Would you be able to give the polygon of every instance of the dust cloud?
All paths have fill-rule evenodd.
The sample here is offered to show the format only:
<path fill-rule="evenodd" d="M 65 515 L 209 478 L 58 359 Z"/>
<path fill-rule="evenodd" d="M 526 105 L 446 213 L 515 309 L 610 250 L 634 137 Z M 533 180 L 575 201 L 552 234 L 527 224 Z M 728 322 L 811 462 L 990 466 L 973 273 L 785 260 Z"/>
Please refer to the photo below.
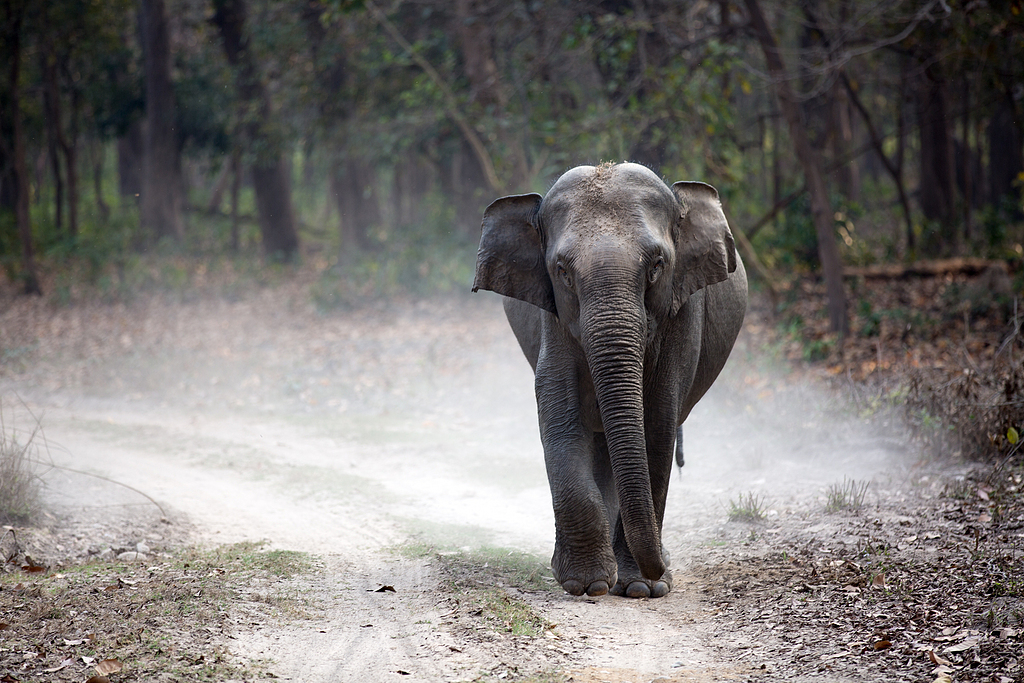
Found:
<path fill-rule="evenodd" d="M 549 559 L 553 544 L 553 521 L 536 420 L 532 374 L 507 325 L 497 296 L 469 294 L 428 301 L 392 302 L 357 311 L 316 312 L 300 292 L 281 288 L 244 301 L 146 301 L 130 310 L 85 306 L 56 312 L 30 363 L 4 374 L 0 396 L 18 396 L 42 421 L 54 465 L 103 476 L 104 480 L 56 469 L 47 474 L 47 504 L 55 514 L 129 519 L 158 514 L 140 492 L 156 500 L 179 529 L 189 529 L 189 541 L 210 544 L 265 539 L 271 547 L 311 552 L 326 558 L 335 591 L 357 587 L 355 603 L 334 605 L 325 616 L 336 622 L 368 608 L 359 589 L 405 580 L 429 614 L 433 592 L 428 562 L 398 563 L 388 549 L 416 543 L 449 550 L 507 547 Z M 789 386 L 747 338 L 742 338 L 726 370 L 686 423 L 686 467 L 674 471 L 663 534 L 679 577 L 704 547 L 750 533 L 728 519 L 730 501 L 752 493 L 765 503 L 768 534 L 775 519 L 821 511 L 827 486 L 852 478 L 897 490 L 913 463 L 889 429 L 863 419 L 813 388 Z M 243 654 L 276 658 L 285 670 L 308 680 L 327 680 L 350 667 L 395 667 L 415 656 L 410 650 L 390 650 L 383 630 L 375 665 L 342 658 L 340 635 L 329 643 L 312 643 L 310 635 L 294 627 L 269 638 L 252 637 L 238 645 Z M 644 622 L 635 607 L 610 598 L 593 604 L 560 602 L 549 608 L 569 630 L 575 618 Z M 626 663 L 641 670 L 673 665 L 675 654 L 637 650 Z M 314 672 L 298 654 L 310 646 L 338 661 L 327 673 Z M 663 609 L 688 610 L 683 579 Z M 391 612 L 395 632 L 418 629 Z M 580 656 L 579 665 L 608 664 L 603 658 Z M 60 335 L 59 330 L 88 327 L 86 335 Z M 690 642 L 691 661 L 701 663 L 700 647 Z M 22 312 L 28 326 L 39 313 Z"/>

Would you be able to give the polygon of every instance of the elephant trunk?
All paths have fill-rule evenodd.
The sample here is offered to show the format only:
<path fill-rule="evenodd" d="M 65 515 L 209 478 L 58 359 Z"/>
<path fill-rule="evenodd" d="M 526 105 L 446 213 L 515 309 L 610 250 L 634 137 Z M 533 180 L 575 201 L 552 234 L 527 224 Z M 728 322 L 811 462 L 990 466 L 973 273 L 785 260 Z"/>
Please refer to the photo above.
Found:
<path fill-rule="evenodd" d="M 643 363 L 647 318 L 643 306 L 631 302 L 622 306 L 630 297 L 606 297 L 600 305 L 600 310 L 581 310 L 581 341 L 590 369 L 607 442 L 625 536 L 629 548 L 643 576 L 651 580 L 660 579 L 666 569 L 661 553 L 660 531 L 653 503 L 646 448 L 643 401 Z"/>

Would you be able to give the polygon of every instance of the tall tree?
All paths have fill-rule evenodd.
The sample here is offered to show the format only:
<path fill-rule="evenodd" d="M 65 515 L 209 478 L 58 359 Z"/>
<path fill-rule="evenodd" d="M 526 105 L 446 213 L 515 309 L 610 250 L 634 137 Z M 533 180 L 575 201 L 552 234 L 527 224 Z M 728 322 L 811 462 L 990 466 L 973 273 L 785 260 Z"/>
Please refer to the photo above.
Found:
<path fill-rule="evenodd" d="M 3 0 L 3 41 L 8 62 L 8 116 L 13 139 L 11 146 L 13 161 L 12 175 L 15 197 L 15 216 L 21 247 L 23 289 L 26 294 L 42 295 L 42 291 L 35 265 L 34 248 L 29 211 L 29 176 L 26 163 L 25 137 L 20 100 L 21 90 L 22 35 L 27 4 L 26 0 Z"/>
<path fill-rule="evenodd" d="M 954 153 L 951 131 L 952 123 L 952 109 L 949 102 L 948 87 L 940 64 L 932 64 L 920 69 L 914 90 L 917 107 L 920 159 L 920 202 L 925 218 L 938 224 L 940 230 L 921 245 L 922 250 L 931 255 L 957 252 L 959 248 L 959 233 L 957 229 Z"/>
<path fill-rule="evenodd" d="M 834 230 L 834 220 L 822 171 L 821 159 L 809 141 L 798 101 L 789 84 L 789 79 L 773 32 L 767 22 L 758 0 L 744 0 L 750 17 L 751 25 L 761 46 L 781 109 L 787 122 L 791 139 L 804 174 L 811 201 L 811 210 L 817 238 L 819 257 L 826 286 L 830 324 L 831 329 L 842 337 L 847 336 L 849 323 L 846 300 L 842 277 L 842 268 Z"/>
<path fill-rule="evenodd" d="M 1005 200 L 1012 208 L 1011 213 L 1018 219 L 1021 214 L 1021 179 L 1024 172 L 1024 152 L 1022 152 L 1022 130 L 1024 126 L 1018 105 L 1007 87 L 1007 92 L 998 94 L 998 99 L 988 127 L 990 168 L 989 175 L 991 200 L 997 206 Z"/>
<path fill-rule="evenodd" d="M 523 189 L 529 174 L 523 142 L 517 137 L 520 126 L 508 125 L 508 100 L 495 59 L 492 32 L 493 21 L 489 15 L 489 9 L 482 0 L 457 0 L 455 4 L 456 26 L 463 57 L 464 70 L 470 85 L 469 103 L 490 114 L 498 124 L 496 135 L 504 148 L 505 156 L 509 158 L 511 168 L 506 174 L 506 186 L 511 189 Z"/>
<path fill-rule="evenodd" d="M 257 205 L 258 217 L 265 253 L 274 258 L 291 259 L 298 249 L 299 243 L 292 204 L 290 171 L 281 134 L 275 125 L 269 93 L 261 79 L 256 58 L 252 51 L 247 33 L 247 8 L 245 0 L 213 0 L 214 12 L 213 21 L 220 32 L 226 57 L 234 69 L 238 95 L 248 112 L 243 118 L 242 129 L 252 155 L 252 175 Z"/>
<path fill-rule="evenodd" d="M 178 239 L 183 235 L 182 209 L 182 191 L 180 167 L 180 148 L 175 131 L 175 100 L 171 75 L 171 53 L 167 17 L 163 0 L 140 0 L 142 42 L 145 62 L 146 122 L 144 137 L 140 215 L 142 224 L 156 238 L 168 237 Z"/>

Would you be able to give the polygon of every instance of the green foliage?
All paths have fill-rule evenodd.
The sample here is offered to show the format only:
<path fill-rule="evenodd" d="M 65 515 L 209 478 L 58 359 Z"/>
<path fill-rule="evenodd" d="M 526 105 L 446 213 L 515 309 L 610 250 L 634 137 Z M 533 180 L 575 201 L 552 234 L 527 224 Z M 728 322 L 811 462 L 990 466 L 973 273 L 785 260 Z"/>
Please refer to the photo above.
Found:
<path fill-rule="evenodd" d="M 189 183 L 187 205 L 204 206 L 231 151 L 243 148 L 246 165 L 271 152 L 298 152 L 291 195 L 308 252 L 340 253 L 330 202 L 377 187 L 363 246 L 333 260 L 311 295 L 323 309 L 350 304 L 371 293 L 436 291 L 465 283 L 480 212 L 500 192 L 542 191 L 569 165 L 628 159 L 648 164 L 668 179 L 701 179 L 717 185 L 734 229 L 743 229 L 804 177 L 778 118 L 773 85 L 756 75 L 764 71 L 757 46 L 739 26 L 736 6 L 663 4 L 640 11 L 630 3 L 485 3 L 397 2 L 373 11 L 361 0 L 292 1 L 245 0 L 249 19 L 246 38 L 267 101 L 240 101 L 235 67 L 229 66 L 206 4 L 174 6 L 173 75 L 178 133 Z M 106 197 L 114 212 L 109 221 L 88 214 L 91 198 L 89 146 L 121 136 L 144 112 L 144 49 L 138 44 L 136 6 L 127 0 L 91 4 L 61 0 L 31 7 L 23 31 L 22 105 L 29 159 L 45 161 L 32 178 L 33 228 L 40 252 L 57 274 L 60 301 L 82 277 L 117 298 L 144 280 L 181 286 L 181 273 L 147 275 L 135 263 L 148 242 L 129 203 Z M 860 50 L 842 66 L 881 135 L 883 151 L 893 160 L 903 139 L 904 178 L 920 177 L 918 140 L 912 129 L 896 136 L 900 110 L 907 107 L 902 61 L 939 55 L 937 67 L 971 81 L 972 122 L 980 132 L 1007 96 L 1006 86 L 1023 78 L 1022 16 L 981 6 L 914 25 L 894 51 Z M 851 110 L 842 87 L 823 87 L 836 76 L 822 50 L 877 44 L 905 31 L 908 6 L 902 3 L 880 16 L 869 3 L 855 2 L 841 12 L 827 2 L 813 21 L 785 4 L 767 7 L 784 50 L 795 53 L 791 64 L 812 137 L 827 168 L 848 168 L 847 153 L 867 147 L 864 127 L 826 113 Z M 866 154 L 856 158 L 862 183 L 859 194 L 829 171 L 835 226 L 844 264 L 855 265 L 904 256 L 905 229 L 892 182 Z M 73 241 L 57 229 L 44 92 L 46 59 L 56 64 L 62 137 L 78 150 L 81 234 Z M 805 195 L 758 232 L 753 244 L 767 266 L 783 273 L 817 269 L 817 240 Z M 1020 237 L 1020 194 L 977 213 L 974 249 L 1000 256 Z M 191 213 L 179 253 L 221 258 L 230 248 L 230 220 Z M 19 243 L 10 214 L 0 209 L 0 266 L 8 278 L 19 278 Z M 242 251 L 251 255 L 260 244 L 252 189 L 247 181 L 242 190 Z M 491 188 L 482 171 L 481 153 L 495 169 L 502 189 Z M 920 247 L 945 236 L 923 223 L 918 233 Z M 104 186 L 113 188 L 113 145 L 107 144 Z M 353 158 L 384 180 L 361 178 L 347 165 Z M 984 152 L 982 135 L 968 133 L 974 153 Z M 256 140 L 247 140 L 254 120 L 262 123 Z M 392 28 L 411 46 L 412 54 L 391 35 Z M 394 210 L 405 201 L 413 210 Z"/>
<path fill-rule="evenodd" d="M 313 300 L 320 311 L 359 306 L 369 299 L 405 294 L 421 295 L 469 290 L 472 284 L 477 240 L 451 230 L 453 219 L 452 210 L 442 195 L 437 194 L 427 198 L 428 212 L 422 225 L 392 231 L 382 226 L 372 235 L 376 248 L 364 253 L 344 254 L 322 272 L 309 291 Z"/>

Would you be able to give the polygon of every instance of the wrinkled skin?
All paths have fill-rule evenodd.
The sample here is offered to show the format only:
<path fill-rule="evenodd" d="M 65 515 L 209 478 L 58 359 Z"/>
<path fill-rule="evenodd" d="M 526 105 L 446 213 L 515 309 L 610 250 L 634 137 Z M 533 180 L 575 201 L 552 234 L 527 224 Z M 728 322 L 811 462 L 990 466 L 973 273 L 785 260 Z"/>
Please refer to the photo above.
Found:
<path fill-rule="evenodd" d="M 574 595 L 611 593 L 633 597 L 660 597 L 671 591 L 672 581 L 660 536 L 676 438 L 686 417 L 718 376 L 733 346 L 746 309 L 747 281 L 715 189 L 702 183 L 676 183 L 670 188 L 648 168 L 634 164 L 571 168 L 544 197 L 534 194 L 498 198 L 485 212 L 474 287 L 505 294 L 505 310 L 513 330 L 534 371 L 540 428 L 554 510 L 556 537 L 552 568 L 563 589 Z"/>

